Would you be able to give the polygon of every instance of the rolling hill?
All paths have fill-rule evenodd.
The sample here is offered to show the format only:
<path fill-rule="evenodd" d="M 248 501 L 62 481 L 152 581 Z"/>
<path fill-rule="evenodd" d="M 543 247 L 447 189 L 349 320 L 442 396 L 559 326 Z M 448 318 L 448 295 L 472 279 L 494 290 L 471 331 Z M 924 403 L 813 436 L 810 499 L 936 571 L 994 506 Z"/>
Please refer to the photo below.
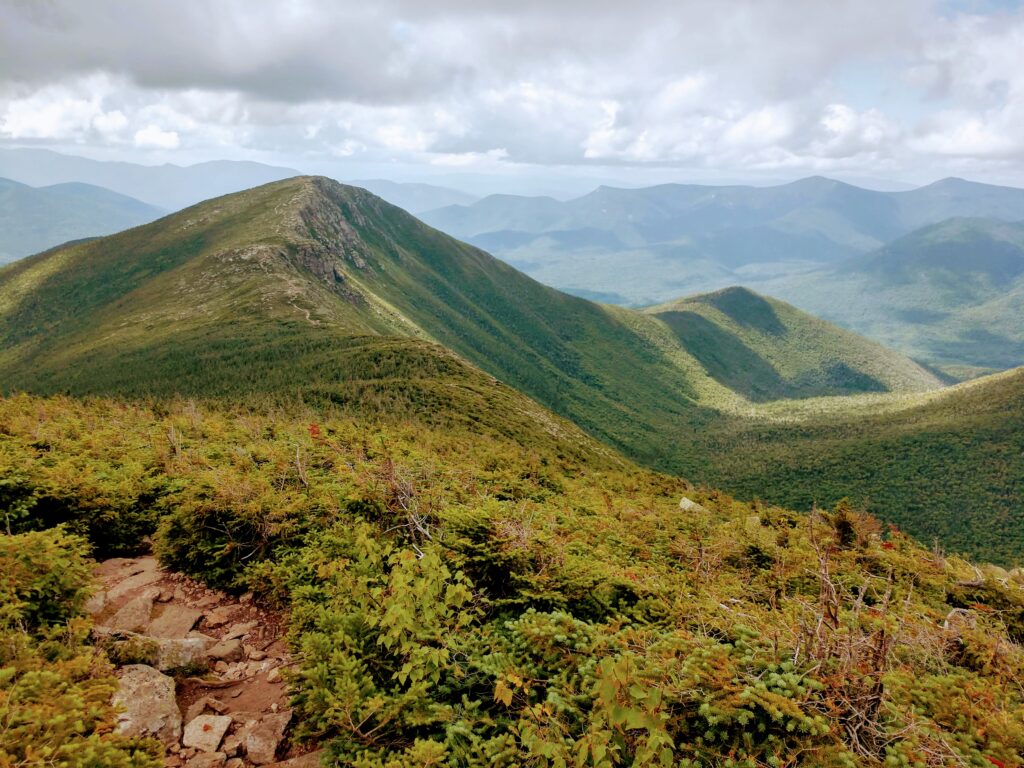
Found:
<path fill-rule="evenodd" d="M 723 462 L 729 476 L 716 475 L 716 439 L 750 425 L 762 431 L 759 456 L 783 476 L 797 470 L 772 460 L 790 450 L 793 429 L 866 450 L 874 443 L 860 431 L 859 398 L 875 398 L 895 422 L 935 395 L 943 382 L 905 357 L 746 290 L 730 290 L 640 312 L 590 302 L 545 287 L 474 247 L 456 241 L 363 190 L 316 177 L 290 179 L 206 202 L 132 231 L 30 257 L 0 271 L 0 377 L 6 390 L 147 396 L 175 395 L 331 404 L 348 410 L 472 426 L 496 435 L 570 429 L 520 393 L 644 464 L 748 491 L 765 470 L 757 463 Z M 926 457 L 947 451 L 946 432 L 915 432 L 919 453 L 872 456 L 870 483 L 850 486 L 851 495 L 886 483 L 909 465 L 933 483 L 940 479 Z M 1016 492 L 1002 485 L 1006 468 L 981 465 L 975 479 L 1006 491 L 979 501 L 976 517 L 1017 519 Z M 963 547 L 1009 560 L 1016 557 L 983 538 Z M 892 520 L 902 499 L 898 487 L 875 511 Z M 1007 441 L 991 421 L 982 422 L 971 438 Z M 907 530 L 930 534 L 933 526 L 909 520 Z M 933 513 L 955 517 L 956 512 L 938 504 Z M 953 408 L 946 413 L 951 430 L 957 424 Z M 1010 457 L 1011 475 L 1021 462 Z"/>
<path fill-rule="evenodd" d="M 163 210 L 109 190 L 81 183 L 66 183 L 40 188 L 32 187 L 0 177 L 0 263 L 17 259 L 72 240 L 106 235 L 151 221 L 164 214 Z"/>
<path fill-rule="evenodd" d="M 640 189 L 600 188 L 587 195 L 563 202 L 548 198 L 528 198 L 505 195 L 487 197 L 471 205 L 449 206 L 422 214 L 427 223 L 486 248 L 545 283 L 582 295 L 603 296 L 616 303 L 635 305 L 661 302 L 684 293 L 715 289 L 738 283 L 757 285 L 765 278 L 795 274 L 871 251 L 918 228 L 955 216 L 988 217 L 1009 220 L 1024 219 L 1024 190 L 947 179 L 911 191 L 879 192 L 820 177 L 813 177 L 774 187 L 712 186 L 669 184 Z"/>
<path fill-rule="evenodd" d="M 684 347 L 716 381 L 753 402 L 864 392 L 914 391 L 934 384 L 918 365 L 862 337 L 807 314 L 786 303 L 735 287 L 708 294 L 694 296 L 646 309 L 646 313 L 664 322 Z"/>
<path fill-rule="evenodd" d="M 1024 224 L 990 219 L 956 217 L 919 229 L 872 252 L 802 276 L 767 283 L 766 289 L 796 303 L 805 309 L 930 363 L 964 374 L 1004 369 L 1024 363 L 1024 316 L 1019 312 L 1024 294 Z"/>

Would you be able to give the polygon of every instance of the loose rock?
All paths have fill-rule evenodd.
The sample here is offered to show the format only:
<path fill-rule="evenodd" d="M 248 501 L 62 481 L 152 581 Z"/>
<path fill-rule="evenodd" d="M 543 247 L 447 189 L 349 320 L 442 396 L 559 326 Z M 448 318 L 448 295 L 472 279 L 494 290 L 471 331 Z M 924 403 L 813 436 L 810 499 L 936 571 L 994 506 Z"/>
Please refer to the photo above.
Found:
<path fill-rule="evenodd" d="M 170 604 L 163 607 L 159 615 L 154 618 L 148 632 L 155 637 L 170 638 L 185 638 L 202 616 L 202 612 L 196 609 L 174 604 Z"/>
<path fill-rule="evenodd" d="M 682 497 L 678 507 L 685 512 L 707 512 L 708 510 L 698 503 L 686 497 Z"/>
<path fill-rule="evenodd" d="M 291 719 L 291 710 L 286 710 L 278 714 L 266 715 L 250 729 L 245 741 L 246 753 L 249 760 L 258 766 L 273 762 L 278 748 L 284 737 L 285 730 Z"/>
<path fill-rule="evenodd" d="M 199 715 L 190 721 L 185 727 L 182 742 L 184 746 L 195 748 L 203 752 L 212 753 L 217 751 L 226 732 L 232 721 L 230 717 L 217 715 Z M 225 756 L 221 752 L 222 756 L 221 764 Z"/>
<path fill-rule="evenodd" d="M 215 628 L 228 623 L 230 619 L 230 614 L 234 612 L 236 606 L 230 605 L 225 605 L 214 609 L 209 612 L 206 617 L 205 622 L 207 626 Z"/>
<path fill-rule="evenodd" d="M 111 629 L 143 633 L 148 629 L 154 602 L 158 592 L 151 589 L 144 592 L 129 601 L 123 606 L 109 619 L 102 624 Z"/>
<path fill-rule="evenodd" d="M 219 768 L 226 765 L 226 755 L 220 752 L 204 753 L 197 755 L 189 760 L 186 764 L 186 768 Z"/>
<path fill-rule="evenodd" d="M 226 640 L 222 640 L 208 650 L 208 656 L 212 659 L 226 661 L 237 661 L 243 658 L 243 648 L 241 642 L 236 638 Z"/>
<path fill-rule="evenodd" d="M 239 638 L 249 633 L 258 626 L 258 622 L 253 621 L 234 624 L 224 636 L 222 639 L 226 639 Z"/>

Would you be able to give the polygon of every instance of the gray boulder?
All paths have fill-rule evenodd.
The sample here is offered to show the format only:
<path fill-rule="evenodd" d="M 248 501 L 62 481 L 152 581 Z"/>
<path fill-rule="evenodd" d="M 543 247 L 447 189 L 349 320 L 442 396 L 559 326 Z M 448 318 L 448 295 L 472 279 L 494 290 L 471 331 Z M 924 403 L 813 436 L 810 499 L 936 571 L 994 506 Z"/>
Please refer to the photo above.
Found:
<path fill-rule="evenodd" d="M 113 697 L 113 703 L 120 711 L 117 721 L 117 730 L 124 735 L 142 737 L 151 736 L 170 746 L 179 744 L 182 732 L 182 722 L 175 695 L 175 680 L 150 666 L 134 664 L 122 668 L 118 688 Z"/>

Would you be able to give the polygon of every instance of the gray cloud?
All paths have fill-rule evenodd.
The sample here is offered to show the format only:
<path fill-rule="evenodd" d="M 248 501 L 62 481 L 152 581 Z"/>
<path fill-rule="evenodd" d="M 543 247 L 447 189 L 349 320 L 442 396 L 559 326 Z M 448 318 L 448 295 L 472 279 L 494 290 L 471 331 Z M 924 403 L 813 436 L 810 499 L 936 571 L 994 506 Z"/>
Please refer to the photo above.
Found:
<path fill-rule="evenodd" d="M 0 0 L 0 141 L 94 148 L 127 156 L 190 157 L 268 153 L 287 159 L 329 157 L 441 167 L 510 164 L 772 169 L 788 172 L 844 170 L 915 174 L 940 164 L 954 168 L 970 159 L 991 173 L 1020 174 L 1024 145 L 1019 129 L 1024 88 L 1018 52 L 1024 48 L 1024 14 L 1007 12 L 968 16 L 928 0 L 868 3 L 851 0 L 622 1 L 542 0 L 377 0 L 370 2 L 228 0 L 214 1 Z M 892 111 L 893 98 L 913 106 Z"/>

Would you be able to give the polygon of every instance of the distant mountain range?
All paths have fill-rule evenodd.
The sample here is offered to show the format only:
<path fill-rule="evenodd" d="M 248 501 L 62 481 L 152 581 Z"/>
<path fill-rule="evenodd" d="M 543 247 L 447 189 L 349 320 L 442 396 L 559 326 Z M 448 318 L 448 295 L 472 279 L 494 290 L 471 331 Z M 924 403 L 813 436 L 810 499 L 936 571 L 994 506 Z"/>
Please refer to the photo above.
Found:
<path fill-rule="evenodd" d="M 763 289 L 787 299 L 812 312 L 917 357 L 970 375 L 973 369 L 1003 369 L 1024 363 L 1024 223 L 972 218 L 952 218 L 912 232 L 876 250 L 810 273 L 764 283 Z"/>
<path fill-rule="evenodd" d="M 617 303 L 639 305 L 660 302 L 687 292 L 711 290 L 737 283 L 757 285 L 765 279 L 790 275 L 871 251 L 918 228 L 955 216 L 1024 220 L 1024 190 L 980 184 L 952 178 L 910 191 L 886 192 L 867 190 L 819 176 L 775 187 L 667 185 L 638 189 L 600 188 L 585 196 L 564 202 L 552 199 L 494 195 L 472 204 L 443 207 L 421 215 L 427 223 L 487 249 L 544 282 L 564 290 Z"/>
<path fill-rule="evenodd" d="M 299 175 L 297 170 L 243 161 L 216 161 L 187 166 L 168 164 L 153 166 L 124 162 L 100 161 L 39 149 L 0 149 L 0 175 L 35 187 L 71 182 L 87 183 L 129 196 L 166 210 L 176 210 L 203 200 L 272 181 Z"/>
<path fill-rule="evenodd" d="M 397 182 L 379 179 L 357 180 L 348 183 L 366 189 L 381 198 L 415 215 L 443 206 L 458 205 L 469 205 L 480 198 L 458 190 L 436 185 L 421 183 Z"/>
<path fill-rule="evenodd" d="M 40 149 L 0 149 L 0 176 L 37 187 L 73 182 L 90 184 L 129 196 L 169 211 L 177 210 L 210 198 L 246 189 L 273 181 L 301 175 L 299 170 L 247 161 L 215 161 L 186 166 L 167 164 L 155 166 L 124 162 L 99 161 Z M 477 197 L 446 187 L 419 183 L 403 183 L 376 179 L 354 182 L 394 204 L 414 213 L 442 206 L 473 203 Z"/>
<path fill-rule="evenodd" d="M 323 402 L 366 413 L 412 414 L 436 424 L 469 423 L 486 432 L 540 442 L 545 434 L 569 434 L 567 420 L 644 464 L 775 501 L 834 503 L 845 494 L 868 503 L 871 510 L 925 538 L 938 536 L 951 547 L 1007 562 L 1019 556 L 1022 412 L 1017 406 L 1024 393 L 1021 377 L 993 377 L 970 384 L 969 398 L 905 356 L 745 289 L 733 289 L 640 311 L 597 304 L 545 287 L 480 250 L 444 235 L 368 192 L 313 176 L 281 181 L 204 203 L 131 231 L 26 258 L 0 271 L 0 379 L 5 390 L 215 398 Z M 961 451 L 950 439 L 966 423 L 985 451 Z M 821 460 L 842 455 L 842 472 Z M 977 498 L 968 515 L 962 511 L 965 494 Z"/>
<path fill-rule="evenodd" d="M 65 183 L 39 188 L 0 178 L 0 264 L 73 240 L 106 235 L 151 221 L 164 214 L 164 210 L 109 190 L 83 183 Z"/>

